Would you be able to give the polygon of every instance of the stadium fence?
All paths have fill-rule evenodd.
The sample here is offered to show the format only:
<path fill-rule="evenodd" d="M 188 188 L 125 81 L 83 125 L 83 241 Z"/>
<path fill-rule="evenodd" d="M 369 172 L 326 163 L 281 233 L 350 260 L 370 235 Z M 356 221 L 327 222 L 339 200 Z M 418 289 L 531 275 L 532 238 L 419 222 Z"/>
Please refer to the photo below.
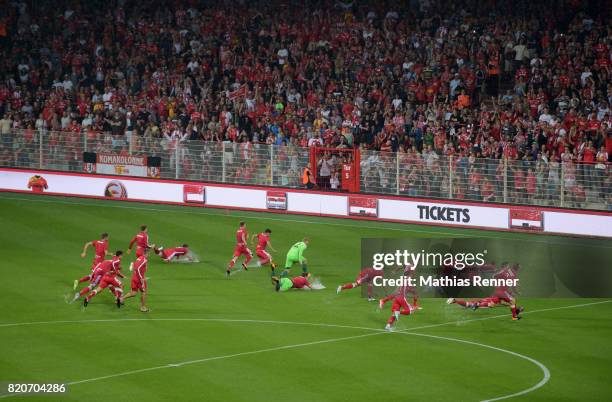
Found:
<path fill-rule="evenodd" d="M 604 210 L 612 207 L 612 169 L 609 163 L 582 163 L 567 159 L 563 161 L 491 159 L 466 156 L 447 156 L 434 153 L 387 152 L 360 150 L 359 172 L 360 192 L 367 193 L 459 200 Z M 0 143 L 0 166 L 50 170 L 80 172 L 84 170 L 83 152 L 136 156 L 159 157 L 159 178 L 294 188 L 302 187 L 302 172 L 310 160 L 310 149 L 289 144 L 278 145 L 251 143 L 209 142 L 168 137 L 150 138 L 135 135 L 116 137 L 106 133 L 82 133 L 36 130 L 15 130 L 2 136 Z"/>

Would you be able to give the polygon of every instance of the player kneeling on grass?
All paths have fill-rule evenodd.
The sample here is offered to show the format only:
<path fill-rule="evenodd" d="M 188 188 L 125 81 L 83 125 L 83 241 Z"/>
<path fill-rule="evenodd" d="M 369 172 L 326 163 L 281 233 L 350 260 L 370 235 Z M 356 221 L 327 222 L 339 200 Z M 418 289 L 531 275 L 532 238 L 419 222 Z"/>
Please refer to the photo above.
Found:
<path fill-rule="evenodd" d="M 164 247 L 154 248 L 155 255 L 156 254 L 162 258 L 162 261 L 166 263 L 174 261 L 176 262 L 180 261 L 193 262 L 195 260 L 193 256 L 190 252 L 188 244 L 183 244 L 182 246 L 173 248 L 166 249 L 162 248 Z"/>
<path fill-rule="evenodd" d="M 305 287 L 313 290 L 312 284 L 308 281 L 310 274 L 305 275 L 307 276 L 302 276 L 291 278 L 286 277 L 278 278 L 273 278 L 273 282 L 275 286 L 276 291 L 287 291 L 291 289 L 302 289 Z"/>
<path fill-rule="evenodd" d="M 373 296 L 373 282 L 374 278 L 379 277 L 383 277 L 383 270 L 377 270 L 373 268 L 366 268 L 361 270 L 358 276 L 354 282 L 338 286 L 337 291 L 337 295 L 343 290 L 352 289 L 360 286 L 364 283 L 367 284 L 368 301 L 372 301 L 376 299 Z"/>
<path fill-rule="evenodd" d="M 124 296 L 120 298 L 120 303 L 123 304 L 126 299 L 136 296 L 140 290 L 141 295 L 140 302 L 141 302 L 140 311 L 145 312 L 149 311 L 146 305 L 146 296 L 147 286 L 145 274 L 146 274 L 148 261 L 149 249 L 146 249 L 143 255 L 138 258 L 135 262 L 131 264 L 130 269 L 133 273 L 131 279 L 131 290 Z"/>
<path fill-rule="evenodd" d="M 291 247 L 286 256 L 286 260 L 285 267 L 284 271 L 281 273 L 281 277 L 287 277 L 292 267 L 296 263 L 300 263 L 302 267 L 302 276 L 308 276 L 307 263 L 307 259 L 302 255 L 307 248 L 309 243 L 309 238 L 305 237 L 301 242 L 297 242 Z M 272 277 L 275 278 L 275 271 L 273 268 L 272 273 Z"/>
<path fill-rule="evenodd" d="M 109 270 L 103 275 L 97 288 L 92 291 L 86 298 L 83 303 L 84 307 L 87 307 L 92 298 L 108 287 L 111 292 L 115 295 L 117 307 L 121 307 L 121 296 L 123 292 L 121 282 L 115 277 L 126 278 L 120 271 L 120 263 L 112 264 Z M 114 259 L 121 261 L 120 260 L 123 252 L 119 250 L 116 253 Z"/>

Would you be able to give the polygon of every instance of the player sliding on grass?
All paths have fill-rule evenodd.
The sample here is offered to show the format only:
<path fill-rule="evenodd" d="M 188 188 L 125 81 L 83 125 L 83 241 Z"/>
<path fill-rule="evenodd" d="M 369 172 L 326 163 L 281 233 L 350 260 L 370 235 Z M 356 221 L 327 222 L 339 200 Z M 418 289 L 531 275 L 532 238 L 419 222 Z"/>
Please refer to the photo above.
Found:
<path fill-rule="evenodd" d="M 92 262 L 91 269 L 91 273 L 79 279 L 75 280 L 74 279 L 73 288 L 75 291 L 79 284 L 87 281 L 91 281 L 93 272 L 96 266 L 104 260 L 105 256 L 109 256 L 113 254 L 108 252 L 108 233 L 101 233 L 101 239 L 91 241 L 85 244 L 82 251 L 81 256 L 83 259 L 86 255 L 87 250 L 90 246 L 94 248 L 94 258 Z"/>
<path fill-rule="evenodd" d="M 109 289 L 114 295 L 116 299 L 117 308 L 121 307 L 122 283 L 115 277 L 126 278 L 121 272 L 120 262 L 123 252 L 118 250 L 111 261 L 120 261 L 110 265 L 109 270 L 104 273 L 97 288 L 92 291 L 86 298 L 83 303 L 83 307 L 87 307 L 91 299 L 106 288 L 109 287 Z"/>
<path fill-rule="evenodd" d="M 236 244 L 232 259 L 231 260 L 226 271 L 226 274 L 229 279 L 231 271 L 235 264 L 237 260 L 241 255 L 245 255 L 245 259 L 241 265 L 244 270 L 248 270 L 247 265 L 251 261 L 252 257 L 252 251 L 247 247 L 248 232 L 246 228 L 246 223 L 242 221 L 239 224 L 239 228 L 236 232 Z"/>
<path fill-rule="evenodd" d="M 367 285 L 368 301 L 372 301 L 376 299 L 373 296 L 373 282 L 374 278 L 379 277 L 383 277 L 383 270 L 377 270 L 373 268 L 366 268 L 361 270 L 358 276 L 354 282 L 338 286 L 337 291 L 337 295 L 343 290 L 352 289 L 360 286 L 364 283 L 368 284 Z"/>
<path fill-rule="evenodd" d="M 294 244 L 289 250 L 286 256 L 285 268 L 281 274 L 281 277 L 287 277 L 292 267 L 296 263 L 300 263 L 302 267 L 302 276 L 306 277 L 308 275 L 307 264 L 307 259 L 303 256 L 304 252 L 308 246 L 309 242 L 309 238 L 305 237 L 302 241 Z M 275 278 L 276 276 L 275 270 L 273 267 L 272 272 L 272 277 Z"/>
<path fill-rule="evenodd" d="M 133 246 L 135 243 L 137 247 L 136 250 L 136 256 L 139 257 L 144 254 L 144 250 L 149 248 L 153 248 L 156 246 L 153 244 L 149 244 L 148 229 L 147 225 L 141 225 L 140 228 L 141 231 L 130 241 L 128 249 L 126 254 L 130 254 Z"/>
<path fill-rule="evenodd" d="M 154 248 L 155 255 L 156 254 L 162 258 L 162 261 L 166 263 L 183 259 L 189 262 L 194 262 L 194 259 L 190 252 L 188 244 L 183 244 L 182 246 L 173 248 L 166 249 L 162 248 L 164 247 Z"/>
<path fill-rule="evenodd" d="M 308 275 L 291 278 L 286 277 L 278 278 L 273 278 L 273 282 L 276 291 L 287 291 L 291 289 L 302 289 L 305 287 L 313 290 L 312 284 L 308 281 L 310 274 L 306 274 Z"/>
<path fill-rule="evenodd" d="M 123 304 L 126 299 L 136 296 L 140 290 L 141 295 L 140 302 L 141 302 L 140 311 L 145 312 L 149 311 L 145 303 L 146 299 L 147 284 L 145 276 L 147 269 L 149 249 L 145 249 L 144 254 L 138 258 L 135 262 L 130 265 L 130 271 L 132 271 L 131 284 L 131 290 L 124 296 L 120 298 L 120 303 Z"/>
<path fill-rule="evenodd" d="M 270 253 L 265 250 L 269 246 L 272 251 L 276 252 L 272 245 L 270 241 L 271 229 L 265 229 L 265 231 L 257 234 L 253 235 L 251 240 L 253 244 L 257 238 L 256 253 L 258 257 L 258 266 L 263 266 L 269 263 L 273 271 L 276 267 L 276 264 L 272 261 L 272 257 Z"/>
<path fill-rule="evenodd" d="M 504 285 L 496 287 L 493 296 L 481 299 L 468 300 L 451 298 L 447 299 L 447 304 L 456 304 L 475 310 L 479 308 L 492 308 L 498 306 L 505 305 L 509 306 L 512 314 L 512 320 L 516 321 L 521 319 L 520 313 L 524 311 L 523 306 L 517 306 L 516 300 L 514 293 L 518 291 L 518 289 Z M 499 279 L 510 280 L 517 279 L 518 271 L 520 268 L 519 264 L 515 264 L 511 267 L 508 263 L 503 263 L 501 271 L 494 275 L 494 279 Z"/>

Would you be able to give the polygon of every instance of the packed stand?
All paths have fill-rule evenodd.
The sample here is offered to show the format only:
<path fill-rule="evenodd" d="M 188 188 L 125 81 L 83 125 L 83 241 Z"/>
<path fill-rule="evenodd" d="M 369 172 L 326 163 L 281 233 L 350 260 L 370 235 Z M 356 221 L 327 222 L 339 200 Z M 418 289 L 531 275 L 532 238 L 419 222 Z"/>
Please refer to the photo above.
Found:
<path fill-rule="evenodd" d="M 408 195 L 556 205 L 560 197 L 570 206 L 589 207 L 595 202 L 611 205 L 612 122 L 609 109 L 612 100 L 609 10 L 605 1 L 446 1 L 412 0 L 397 4 L 376 2 L 284 2 L 114 1 L 56 1 L 12 2 L 0 12 L 0 105 L 1 165 L 25 166 L 39 158 L 63 158 L 71 169 L 78 169 L 82 151 L 161 155 L 166 167 L 179 165 L 184 178 L 218 180 L 220 158 L 226 158 L 223 179 L 257 184 L 300 185 L 302 170 L 308 160 L 308 146 L 361 149 L 362 191 L 391 192 Z M 45 156 L 37 152 L 41 139 L 45 144 Z M 328 170 L 336 174 L 340 167 L 331 165 Z M 272 178 L 274 164 L 281 173 Z"/>

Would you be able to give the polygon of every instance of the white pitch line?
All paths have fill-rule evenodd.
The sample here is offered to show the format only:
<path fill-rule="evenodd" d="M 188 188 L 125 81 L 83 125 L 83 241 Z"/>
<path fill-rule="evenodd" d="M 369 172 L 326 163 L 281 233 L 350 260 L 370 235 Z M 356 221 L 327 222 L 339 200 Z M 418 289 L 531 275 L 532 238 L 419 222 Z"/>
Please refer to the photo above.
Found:
<path fill-rule="evenodd" d="M 130 371 L 94 378 L 70 382 L 66 385 L 74 385 L 112 378 L 144 372 L 168 368 L 174 367 L 178 367 L 211 361 L 220 360 L 263 353 L 297 348 L 315 345 L 350 340 L 372 336 L 381 335 L 381 332 L 377 332 L 345 337 L 328 339 L 298 344 L 280 346 L 257 350 L 217 356 L 181 362 L 162 365 L 138 370 Z"/>
<path fill-rule="evenodd" d="M 67 324 L 105 323 L 116 322 L 168 321 L 193 322 L 213 322 L 244 323 L 283 324 L 323 327 L 354 329 L 383 332 L 385 331 L 379 328 L 352 326 L 335 324 L 286 321 L 266 320 L 238 319 L 205 318 L 129 318 L 125 319 L 107 319 L 85 320 L 70 320 L 48 321 L 9 323 L 0 324 L 0 328 L 7 327 L 14 327 L 32 325 Z"/>
<path fill-rule="evenodd" d="M 507 399 L 517 396 L 523 395 L 538 389 L 545 385 L 551 378 L 550 370 L 542 363 L 528 356 L 524 355 L 505 349 L 489 345 L 471 341 L 435 335 L 414 333 L 397 332 L 404 335 L 420 336 L 463 343 L 491 349 L 512 355 L 528 361 L 539 367 L 543 374 L 543 378 L 536 384 L 524 390 L 514 393 L 490 399 L 483 400 L 482 402 L 490 402 Z"/>
<path fill-rule="evenodd" d="M 172 368 L 215 360 L 219 360 L 274 351 L 290 349 L 319 344 L 329 343 L 380 335 L 388 332 L 375 328 L 329 324 L 305 323 L 285 321 L 255 320 L 205 319 L 171 319 L 154 319 L 120 319 L 98 320 L 53 321 L 22 323 L 10 323 L 0 324 L 0 327 L 67 323 L 86 323 L 140 321 L 206 321 L 229 322 L 288 324 L 367 330 L 377 332 L 347 337 L 329 339 L 299 344 L 282 346 L 232 354 L 212 357 L 177 363 L 170 363 L 163 365 L 135 370 L 99 377 L 70 382 L 67 385 L 74 385 L 145 372 L 167 368 Z M 507 317 L 507 314 L 483 318 L 450 322 L 411 328 L 395 332 L 396 334 L 426 337 L 468 344 L 502 352 L 527 360 L 541 369 L 544 374 L 542 380 L 533 386 L 519 392 L 487 400 L 482 402 L 490 402 L 510 398 L 531 392 L 545 385 L 550 380 L 550 371 L 540 362 L 527 356 L 508 350 L 493 346 L 470 341 L 427 334 L 421 334 L 410 332 L 415 330 L 447 325 L 477 321 L 494 318 Z M 612 302 L 611 300 L 530 311 L 531 314 L 541 312 L 590 306 Z M 17 396 L 17 394 L 0 395 L 0 399 L 12 396 Z"/>
<path fill-rule="evenodd" d="M 63 324 L 100 323 L 117 322 L 163 321 L 190 321 L 217 322 L 270 323 L 312 326 L 353 329 L 376 331 L 384 331 L 378 328 L 345 325 L 326 323 L 317 323 L 286 321 L 242 319 L 201 318 L 200 318 L 124 318 L 120 319 L 105 319 L 83 320 L 67 320 L 5 323 L 0 323 L 0 328 L 36 325 Z M 456 324 L 462 324 L 511 316 L 509 314 L 502 314 L 498 315 L 464 320 L 459 320 L 421 326 L 404 329 L 396 332 L 405 332 L 438 327 Z M 612 303 L 611 299 L 602 301 L 550 308 L 527 311 L 520 314 L 524 315 L 557 310 L 585 307 L 602 304 Z"/>

